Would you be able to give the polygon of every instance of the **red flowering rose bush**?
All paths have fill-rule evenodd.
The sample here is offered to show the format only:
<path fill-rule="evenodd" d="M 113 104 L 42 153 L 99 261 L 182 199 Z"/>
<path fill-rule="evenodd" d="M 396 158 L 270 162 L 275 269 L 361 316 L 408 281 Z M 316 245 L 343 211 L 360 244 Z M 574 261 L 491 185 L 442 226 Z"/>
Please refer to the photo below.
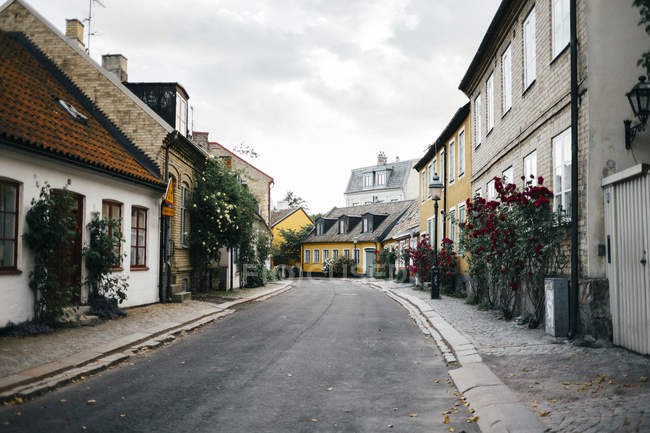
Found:
<path fill-rule="evenodd" d="M 430 275 L 433 264 L 433 250 L 430 245 L 427 236 L 423 235 L 415 248 L 409 248 L 409 253 L 412 264 L 409 268 L 411 273 L 417 277 L 421 285 L 425 282 L 430 280 Z"/>
<path fill-rule="evenodd" d="M 514 184 L 504 185 L 499 177 L 494 179 L 499 201 L 487 201 L 480 197 L 467 201 L 467 221 L 461 225 L 461 245 L 468 253 L 469 272 L 475 299 L 492 307 L 498 307 L 508 319 L 514 314 L 517 295 L 522 296 L 522 288 L 530 301 L 533 312 L 531 326 L 538 326 L 544 318 L 544 278 L 561 273 L 566 263 L 563 244 L 566 238 L 566 226 L 562 224 L 562 216 L 552 210 L 552 192 L 543 185 L 543 178 L 539 177 L 537 186 L 523 178 L 525 185 L 522 191 Z"/>
<path fill-rule="evenodd" d="M 458 273 L 458 261 L 456 253 L 453 249 L 453 241 L 448 238 L 444 238 L 441 243 L 441 249 L 438 258 L 438 263 L 440 272 L 441 292 L 445 294 L 453 294 L 455 291 L 455 280 Z"/>

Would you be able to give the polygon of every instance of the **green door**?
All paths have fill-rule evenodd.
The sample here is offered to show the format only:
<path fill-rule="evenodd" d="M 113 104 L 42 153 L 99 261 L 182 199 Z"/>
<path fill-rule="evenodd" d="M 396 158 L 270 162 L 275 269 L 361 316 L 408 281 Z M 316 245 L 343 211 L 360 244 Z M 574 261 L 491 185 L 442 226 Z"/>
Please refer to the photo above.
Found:
<path fill-rule="evenodd" d="M 375 273 L 375 251 L 373 250 L 365 250 L 365 273 L 367 277 L 374 277 Z"/>

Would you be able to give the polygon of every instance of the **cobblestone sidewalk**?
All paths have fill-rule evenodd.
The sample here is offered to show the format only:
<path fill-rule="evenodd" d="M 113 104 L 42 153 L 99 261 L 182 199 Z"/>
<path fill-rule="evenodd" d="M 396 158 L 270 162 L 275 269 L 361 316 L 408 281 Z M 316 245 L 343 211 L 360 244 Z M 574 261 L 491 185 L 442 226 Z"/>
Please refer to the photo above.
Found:
<path fill-rule="evenodd" d="M 188 321 L 220 310 L 219 305 L 209 302 L 190 301 L 180 304 L 158 304 L 128 309 L 126 317 L 103 322 L 95 326 L 59 329 L 49 334 L 31 337 L 0 337 L 0 378 L 8 376 L 27 369 L 52 362 L 116 340 L 135 333 L 151 332 Z M 237 295 L 229 298 L 233 300 L 245 298 L 253 298 L 267 291 L 271 285 L 263 288 L 241 290 Z"/>
<path fill-rule="evenodd" d="M 499 319 L 498 313 L 490 311 L 478 311 L 475 306 L 466 305 L 462 299 L 444 297 L 440 300 L 430 300 L 428 292 L 413 290 L 409 285 L 383 282 L 383 286 L 405 291 L 428 301 L 442 317 L 473 342 L 484 361 L 503 382 L 518 394 L 533 412 L 538 414 L 549 432 L 603 433 L 610 432 L 650 432 L 650 358 L 639 355 L 617 347 L 595 348 L 577 347 L 570 343 L 557 343 L 555 339 L 545 335 L 543 330 L 533 330 Z"/>

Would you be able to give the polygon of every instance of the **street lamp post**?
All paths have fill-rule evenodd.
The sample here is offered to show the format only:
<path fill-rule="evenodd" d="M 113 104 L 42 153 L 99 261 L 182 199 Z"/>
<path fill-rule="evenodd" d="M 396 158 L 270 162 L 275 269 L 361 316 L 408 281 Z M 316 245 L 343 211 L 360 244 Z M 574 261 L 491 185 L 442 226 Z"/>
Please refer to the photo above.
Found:
<path fill-rule="evenodd" d="M 438 242 L 437 238 L 438 216 L 438 201 L 440 198 L 439 194 L 443 186 L 437 174 L 435 173 L 429 186 L 430 194 L 434 203 L 434 215 L 435 215 L 433 232 L 434 238 L 433 246 L 434 256 L 434 260 L 431 272 L 431 299 L 440 299 L 440 283 L 437 252 L 437 246 Z"/>
<path fill-rule="evenodd" d="M 356 254 L 357 249 L 357 245 L 359 236 L 357 235 L 356 234 L 353 238 L 354 247 L 353 250 L 354 273 L 355 274 L 359 273 L 358 272 L 357 253 Z"/>

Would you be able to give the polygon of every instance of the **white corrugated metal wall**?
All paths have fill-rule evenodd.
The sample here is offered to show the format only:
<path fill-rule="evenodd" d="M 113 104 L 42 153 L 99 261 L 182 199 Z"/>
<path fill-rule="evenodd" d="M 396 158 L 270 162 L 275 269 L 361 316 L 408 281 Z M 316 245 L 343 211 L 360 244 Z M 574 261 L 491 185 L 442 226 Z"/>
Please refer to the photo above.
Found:
<path fill-rule="evenodd" d="M 648 284 L 650 279 L 648 259 L 650 238 L 649 228 L 650 216 L 650 178 L 647 173 L 648 166 L 640 165 L 603 180 L 605 191 L 605 211 L 607 258 L 607 272 L 610 288 L 610 298 L 613 326 L 613 339 L 615 344 L 643 354 L 650 354 L 650 296 Z"/>

